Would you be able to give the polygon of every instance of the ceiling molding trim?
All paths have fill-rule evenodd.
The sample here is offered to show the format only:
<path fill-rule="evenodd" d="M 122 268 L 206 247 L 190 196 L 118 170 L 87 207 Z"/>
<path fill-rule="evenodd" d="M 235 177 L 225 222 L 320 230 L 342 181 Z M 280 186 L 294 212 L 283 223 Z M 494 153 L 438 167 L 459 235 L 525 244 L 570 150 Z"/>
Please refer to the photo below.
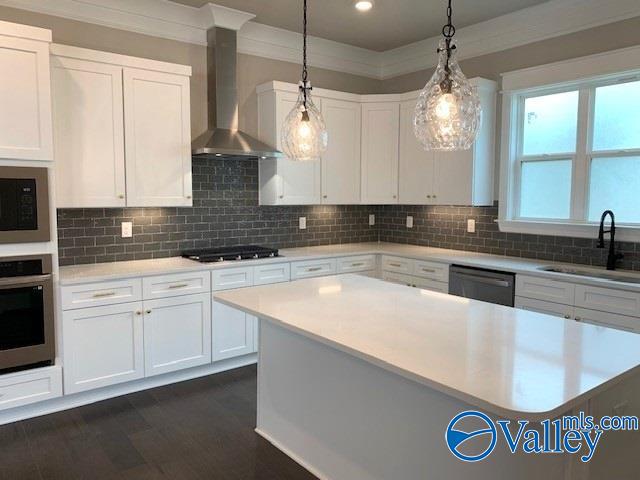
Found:
<path fill-rule="evenodd" d="M 552 0 L 545 3 L 524 9 L 483 22 L 459 29 L 456 34 L 456 40 L 459 46 L 459 60 L 473 58 L 528 44 L 627 19 L 640 16 L 640 2 L 636 0 Z M 440 37 L 434 37 L 382 53 L 382 78 L 384 79 L 435 67 L 437 60 L 436 50 Z"/>
<path fill-rule="evenodd" d="M 94 24 L 192 44 L 206 45 L 206 33 L 208 17 L 203 17 L 199 9 L 178 4 L 165 0 L 0 0 L 0 5 L 41 13 Z"/>
<path fill-rule="evenodd" d="M 206 45 L 206 30 L 214 26 L 239 30 L 238 46 L 240 53 L 296 63 L 301 63 L 301 34 L 248 21 L 253 15 L 212 4 L 206 5 L 200 9 L 162 0 L 0 0 L 0 5 L 27 10 L 198 45 Z M 551 0 L 545 3 L 457 30 L 456 39 L 460 47 L 460 59 L 472 58 L 622 20 L 640 16 L 640 2 L 636 0 Z M 309 52 L 311 66 L 379 79 L 386 79 L 435 67 L 437 58 L 435 52 L 440 37 L 435 37 L 384 52 L 378 52 L 310 36 Z"/>
<path fill-rule="evenodd" d="M 308 46 L 309 63 L 312 67 L 323 68 L 372 78 L 381 79 L 381 53 L 316 37 L 310 36 Z M 300 64 L 302 57 L 302 34 L 253 22 L 248 22 L 238 33 L 238 49 L 240 53 Z"/>

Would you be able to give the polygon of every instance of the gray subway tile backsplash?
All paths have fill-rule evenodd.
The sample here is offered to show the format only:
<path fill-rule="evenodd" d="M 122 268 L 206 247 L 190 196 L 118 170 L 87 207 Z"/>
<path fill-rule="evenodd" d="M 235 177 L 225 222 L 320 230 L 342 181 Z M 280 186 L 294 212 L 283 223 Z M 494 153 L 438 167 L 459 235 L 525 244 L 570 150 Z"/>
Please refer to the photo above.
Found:
<path fill-rule="evenodd" d="M 596 240 L 589 239 L 504 233 L 499 231 L 496 222 L 498 207 L 399 206 L 258 206 L 258 160 L 208 160 L 193 158 L 193 207 L 165 208 L 58 209 L 59 256 L 61 265 L 108 262 L 176 256 L 186 249 L 245 244 L 258 244 L 280 248 L 374 241 L 396 242 L 538 259 L 548 261 L 558 261 L 603 266 L 606 262 L 606 250 L 595 248 Z M 621 268 L 640 270 L 640 244 L 621 242 L 618 247 L 625 255 Z M 124 220 L 133 222 L 133 238 L 122 239 L 120 235 L 121 224 Z M 470 234 L 465 231 L 468 218 L 476 219 L 476 233 Z M 307 230 L 298 230 L 299 216 L 307 216 Z M 414 229 L 406 228 L 406 215 L 414 216 Z M 376 226 L 368 226 L 369 213 L 376 214 Z"/>

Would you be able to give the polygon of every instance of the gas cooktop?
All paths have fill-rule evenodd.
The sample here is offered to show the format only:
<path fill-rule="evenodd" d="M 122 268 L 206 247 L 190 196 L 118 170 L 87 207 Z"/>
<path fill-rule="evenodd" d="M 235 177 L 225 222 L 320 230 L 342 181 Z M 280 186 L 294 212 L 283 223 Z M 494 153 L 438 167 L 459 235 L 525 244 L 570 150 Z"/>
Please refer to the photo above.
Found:
<path fill-rule="evenodd" d="M 278 250 L 259 246 L 250 245 L 246 246 L 220 247 L 208 249 L 192 250 L 183 252 L 182 257 L 197 261 L 203 263 L 244 260 L 264 258 L 269 258 L 278 257 Z"/>

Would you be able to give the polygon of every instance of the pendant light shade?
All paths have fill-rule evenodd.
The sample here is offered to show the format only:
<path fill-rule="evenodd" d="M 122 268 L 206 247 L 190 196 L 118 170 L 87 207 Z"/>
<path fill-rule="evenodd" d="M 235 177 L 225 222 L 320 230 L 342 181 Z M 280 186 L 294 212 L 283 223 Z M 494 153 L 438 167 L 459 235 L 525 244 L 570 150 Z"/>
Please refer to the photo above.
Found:
<path fill-rule="evenodd" d="M 426 150 L 456 151 L 470 149 L 474 143 L 480 126 L 482 113 L 480 101 L 476 87 L 471 84 L 460 69 L 456 57 L 456 46 L 452 39 L 456 29 L 451 23 L 451 0 L 448 9 L 449 22 L 443 29 L 444 38 L 440 42 L 438 50 L 439 60 L 435 73 L 421 92 L 415 111 L 414 130 L 416 136 Z"/>
<path fill-rule="evenodd" d="M 307 0 L 304 0 L 303 47 L 303 64 L 302 79 L 299 85 L 299 95 L 295 106 L 285 119 L 281 133 L 281 146 L 288 158 L 295 161 L 317 161 L 328 146 L 328 135 L 323 117 L 313 102 L 311 94 L 312 88 L 308 80 L 307 59 Z"/>

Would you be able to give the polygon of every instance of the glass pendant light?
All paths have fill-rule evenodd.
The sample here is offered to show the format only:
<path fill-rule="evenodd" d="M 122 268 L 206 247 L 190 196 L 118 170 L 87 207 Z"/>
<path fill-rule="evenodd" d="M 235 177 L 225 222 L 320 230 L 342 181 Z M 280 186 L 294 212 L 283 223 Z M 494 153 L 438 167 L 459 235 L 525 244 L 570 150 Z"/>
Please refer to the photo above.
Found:
<path fill-rule="evenodd" d="M 482 113 L 480 101 L 476 87 L 471 84 L 460 69 L 456 57 L 456 46 L 452 39 L 456 30 L 452 23 L 452 13 L 451 0 L 449 0 L 447 12 L 448 24 L 443 27 L 442 32 L 444 37 L 440 42 L 438 50 L 439 60 L 435 73 L 421 92 L 415 111 L 414 130 L 416 136 L 426 150 L 452 151 L 470 149 L 474 142 L 480 126 Z"/>
<path fill-rule="evenodd" d="M 289 159 L 297 161 L 317 161 L 328 146 L 328 135 L 324 121 L 320 112 L 314 104 L 311 97 L 312 86 L 308 80 L 307 59 L 307 0 L 304 0 L 303 35 L 303 62 L 302 79 L 299 85 L 300 93 L 295 106 L 285 119 L 281 135 L 282 149 Z"/>

